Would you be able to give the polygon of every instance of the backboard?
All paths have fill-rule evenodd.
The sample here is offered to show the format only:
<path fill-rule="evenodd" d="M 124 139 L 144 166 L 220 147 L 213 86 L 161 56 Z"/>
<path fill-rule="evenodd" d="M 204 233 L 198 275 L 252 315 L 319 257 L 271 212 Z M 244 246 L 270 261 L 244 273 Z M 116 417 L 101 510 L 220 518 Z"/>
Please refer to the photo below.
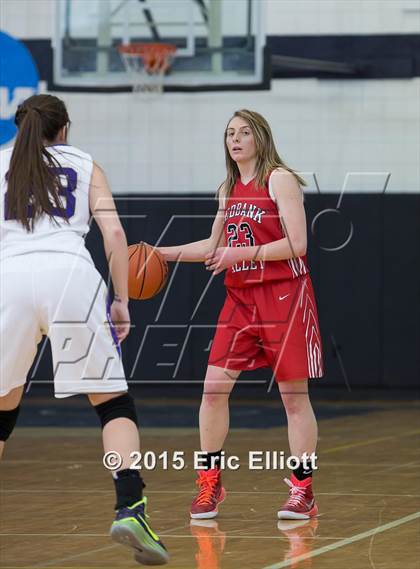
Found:
<path fill-rule="evenodd" d="M 262 83 L 264 70 L 263 51 L 265 40 L 262 23 L 264 3 L 259 0 L 56 0 L 56 27 L 54 47 L 54 83 L 63 86 L 87 88 L 113 88 L 130 86 L 130 77 L 125 71 L 118 52 L 118 45 L 136 42 L 161 42 L 176 44 L 177 52 L 170 71 L 164 78 L 164 89 L 216 87 L 258 85 Z"/>

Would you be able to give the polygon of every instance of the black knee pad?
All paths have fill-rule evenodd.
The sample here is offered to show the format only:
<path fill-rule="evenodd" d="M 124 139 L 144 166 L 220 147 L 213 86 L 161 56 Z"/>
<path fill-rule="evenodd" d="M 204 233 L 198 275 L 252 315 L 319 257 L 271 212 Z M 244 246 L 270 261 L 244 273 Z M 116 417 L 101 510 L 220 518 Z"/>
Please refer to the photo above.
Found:
<path fill-rule="evenodd" d="M 110 421 L 117 418 L 127 418 L 133 421 L 138 427 L 138 421 L 134 401 L 131 395 L 127 393 L 123 394 L 123 395 L 116 397 L 98 405 L 94 406 L 95 409 L 101 422 L 102 428 Z"/>
<path fill-rule="evenodd" d="M 0 411 L 0 441 L 6 441 L 9 437 L 13 431 L 19 414 L 20 409 L 20 405 L 15 408 L 16 409 L 4 411 Z"/>

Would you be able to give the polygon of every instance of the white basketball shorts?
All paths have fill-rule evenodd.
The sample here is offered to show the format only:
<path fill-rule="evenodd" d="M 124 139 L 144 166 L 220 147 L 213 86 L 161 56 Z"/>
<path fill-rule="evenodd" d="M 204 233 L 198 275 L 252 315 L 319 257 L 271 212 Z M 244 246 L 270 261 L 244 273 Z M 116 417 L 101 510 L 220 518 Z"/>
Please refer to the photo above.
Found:
<path fill-rule="evenodd" d="M 67 253 L 38 252 L 8 258 L 2 261 L 0 287 L 0 396 L 4 396 L 15 387 L 25 384 L 28 372 L 34 360 L 42 334 L 49 335 L 52 350 L 55 396 L 60 398 L 83 393 L 107 393 L 127 390 L 127 384 L 118 348 L 115 343 L 107 318 L 106 295 L 106 285 L 91 261 Z"/>

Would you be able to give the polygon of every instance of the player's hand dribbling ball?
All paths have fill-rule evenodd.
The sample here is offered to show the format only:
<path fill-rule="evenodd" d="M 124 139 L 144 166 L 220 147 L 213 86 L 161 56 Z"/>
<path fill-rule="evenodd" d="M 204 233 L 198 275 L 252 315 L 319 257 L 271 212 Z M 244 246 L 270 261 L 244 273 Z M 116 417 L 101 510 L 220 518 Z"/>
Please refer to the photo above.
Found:
<path fill-rule="evenodd" d="M 131 299 L 140 300 L 152 298 L 160 292 L 166 283 L 168 272 L 168 267 L 166 261 L 159 251 L 147 243 L 142 242 L 128 246 L 129 262 L 128 295 Z"/>

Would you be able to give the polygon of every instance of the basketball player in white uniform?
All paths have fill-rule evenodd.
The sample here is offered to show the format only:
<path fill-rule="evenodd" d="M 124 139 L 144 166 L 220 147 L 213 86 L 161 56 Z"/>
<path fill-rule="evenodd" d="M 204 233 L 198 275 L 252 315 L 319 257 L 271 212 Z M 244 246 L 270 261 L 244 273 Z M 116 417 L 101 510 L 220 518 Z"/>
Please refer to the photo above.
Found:
<path fill-rule="evenodd" d="M 139 449 L 138 425 L 134 401 L 129 393 L 121 360 L 119 344 L 128 335 L 130 324 L 127 287 L 128 275 L 127 242 L 104 173 L 85 152 L 67 144 L 69 119 L 65 105 L 60 99 L 50 95 L 36 95 L 26 100 L 17 110 L 15 120 L 18 130 L 14 147 L 0 152 L 0 257 L 1 264 L 0 317 L 0 455 L 16 423 L 26 377 L 35 357 L 38 344 L 43 334 L 49 335 L 52 348 L 55 396 L 60 398 L 82 393 L 87 395 L 101 422 L 105 452 L 114 451 L 121 456 L 121 464 L 113 473 L 116 492 L 116 518 L 111 528 L 111 535 L 116 541 L 133 547 L 137 562 L 154 565 L 167 563 L 169 557 L 165 547 L 147 523 L 145 510 L 147 502 L 142 492 L 144 485 L 138 470 L 130 469 L 130 454 Z M 90 211 L 101 231 L 113 283 L 114 299 L 107 311 L 107 289 L 85 246 L 84 237 L 89 229 Z"/>

